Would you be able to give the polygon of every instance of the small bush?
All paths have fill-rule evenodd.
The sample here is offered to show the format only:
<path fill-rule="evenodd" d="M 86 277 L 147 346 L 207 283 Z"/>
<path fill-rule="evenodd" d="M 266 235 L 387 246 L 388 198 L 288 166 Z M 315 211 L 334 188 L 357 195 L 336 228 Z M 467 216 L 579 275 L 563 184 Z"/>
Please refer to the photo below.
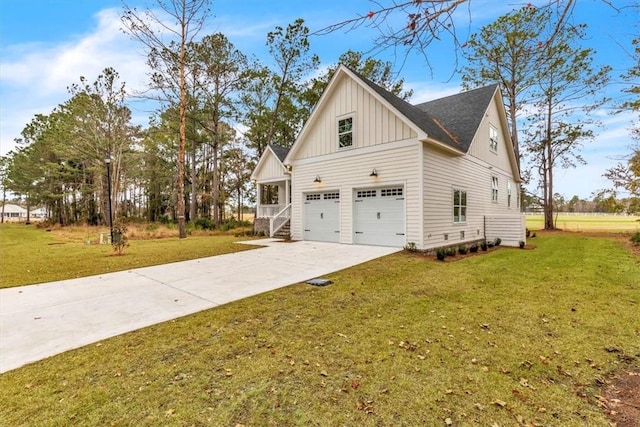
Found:
<path fill-rule="evenodd" d="M 519 240 L 519 245 L 520 249 L 524 249 L 525 245 L 525 242 L 521 240 L 520 242 Z"/>
<path fill-rule="evenodd" d="M 128 239 L 126 234 L 127 230 L 127 226 L 121 219 L 117 219 L 113 225 L 112 229 L 112 241 L 111 243 L 114 250 L 118 255 L 121 255 L 125 247 L 129 246 L 128 242 L 127 244 Z"/>
<path fill-rule="evenodd" d="M 469 249 L 470 252 L 473 253 L 477 253 L 479 248 L 480 247 L 476 244 L 472 244 Z"/>
<path fill-rule="evenodd" d="M 415 243 L 416 242 L 409 242 L 405 245 L 404 249 L 408 251 L 413 252 L 417 251 L 417 247 Z"/>
<path fill-rule="evenodd" d="M 468 248 L 466 246 L 462 245 L 458 247 L 458 252 L 460 255 L 464 255 L 467 254 L 468 250 Z"/>
<path fill-rule="evenodd" d="M 443 249 L 441 248 L 436 251 L 436 256 L 438 260 L 443 261 L 445 261 L 444 260 L 446 256 L 446 251 Z"/>
<path fill-rule="evenodd" d="M 158 230 L 159 229 L 159 225 L 157 223 L 153 222 L 150 223 L 146 225 L 146 231 L 153 232 Z"/>
<path fill-rule="evenodd" d="M 490 241 L 491 242 L 487 242 L 488 249 L 489 248 L 493 248 L 495 246 L 494 242 Z"/>
<path fill-rule="evenodd" d="M 481 247 L 482 251 L 487 251 L 488 247 L 488 245 L 486 241 L 484 241 L 481 243 Z"/>
<path fill-rule="evenodd" d="M 637 246 L 638 245 L 640 245 L 640 232 L 635 232 L 631 237 L 630 239 L 633 244 Z"/>
<path fill-rule="evenodd" d="M 207 218 L 200 218 L 195 221 L 195 227 L 204 230 L 211 230 L 215 228 L 215 226 L 211 219 Z"/>
<path fill-rule="evenodd" d="M 501 244 L 501 240 L 500 238 L 496 238 L 495 241 L 495 246 L 499 246 Z"/>
<path fill-rule="evenodd" d="M 531 233 L 531 238 L 535 238 L 536 237 L 536 233 L 534 232 Z"/>
<path fill-rule="evenodd" d="M 446 250 L 446 255 L 448 256 L 455 257 L 457 252 L 456 249 L 456 248 L 451 247 L 447 249 Z"/>
<path fill-rule="evenodd" d="M 526 237 L 529 238 L 531 234 L 531 230 L 527 228 L 526 229 Z"/>

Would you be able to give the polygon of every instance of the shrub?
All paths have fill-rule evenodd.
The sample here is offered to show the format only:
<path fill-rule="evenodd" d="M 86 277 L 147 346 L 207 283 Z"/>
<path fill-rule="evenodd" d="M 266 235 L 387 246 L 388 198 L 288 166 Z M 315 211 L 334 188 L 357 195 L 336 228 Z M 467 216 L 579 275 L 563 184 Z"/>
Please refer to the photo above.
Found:
<path fill-rule="evenodd" d="M 469 251 L 472 253 L 477 253 L 479 248 L 479 246 L 475 243 L 470 246 Z"/>
<path fill-rule="evenodd" d="M 198 218 L 195 222 L 195 227 L 204 230 L 211 230 L 215 228 L 215 226 L 211 219 L 207 218 Z"/>
<path fill-rule="evenodd" d="M 495 246 L 499 246 L 501 244 L 501 240 L 499 237 L 495 239 Z"/>
<path fill-rule="evenodd" d="M 635 232 L 631 237 L 630 239 L 633 244 L 637 246 L 638 245 L 640 245 L 640 232 Z"/>
<path fill-rule="evenodd" d="M 484 241 L 481 243 L 481 247 L 482 251 L 487 251 L 488 247 L 488 245 L 486 241 Z"/>
<path fill-rule="evenodd" d="M 455 248 L 451 247 L 446 249 L 446 255 L 448 256 L 455 257 L 455 256 L 457 252 Z"/>
<path fill-rule="evenodd" d="M 462 255 L 463 255 L 467 254 L 468 250 L 468 248 L 466 246 L 462 245 L 458 247 L 458 253 Z"/>
<path fill-rule="evenodd" d="M 524 249 L 525 245 L 525 242 L 521 240 L 520 242 L 519 240 L 519 245 L 520 249 Z"/>
<path fill-rule="evenodd" d="M 439 248 L 438 250 L 437 248 L 436 255 L 437 259 L 443 262 L 446 256 L 446 252 L 443 248 Z"/>
<path fill-rule="evenodd" d="M 487 244 L 488 248 L 492 248 L 496 245 L 493 244 L 495 243 L 491 241 L 489 242 L 487 242 Z"/>
<path fill-rule="evenodd" d="M 409 242 L 405 245 L 404 249 L 408 251 L 413 252 L 417 251 L 417 247 L 415 242 Z"/>
<path fill-rule="evenodd" d="M 126 233 L 127 227 L 125 223 L 121 219 L 117 219 L 113 225 L 112 230 L 112 241 L 111 243 L 114 250 L 118 255 L 121 255 L 125 247 L 129 246 L 127 242 L 128 240 Z"/>
<path fill-rule="evenodd" d="M 531 234 L 531 230 L 527 228 L 526 229 L 526 237 L 529 238 Z"/>

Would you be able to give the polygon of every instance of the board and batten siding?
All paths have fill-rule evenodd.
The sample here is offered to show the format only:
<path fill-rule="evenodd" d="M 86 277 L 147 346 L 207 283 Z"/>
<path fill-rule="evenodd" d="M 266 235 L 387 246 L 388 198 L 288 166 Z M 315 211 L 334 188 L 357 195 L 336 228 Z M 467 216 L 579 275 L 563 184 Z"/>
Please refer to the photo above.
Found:
<path fill-rule="evenodd" d="M 392 186 L 404 186 L 405 206 L 406 241 L 419 241 L 421 230 L 420 223 L 421 219 L 420 204 L 421 191 L 420 174 L 420 144 L 415 138 L 363 149 L 342 152 L 337 155 L 331 155 L 294 162 L 293 169 L 292 193 L 296 199 L 292 205 L 291 233 L 293 239 L 302 239 L 304 226 L 303 210 L 305 193 L 313 192 L 340 191 L 340 243 L 349 244 L 353 243 L 353 203 L 355 190 L 367 188 L 382 188 Z M 373 168 L 377 169 L 378 177 L 370 177 Z M 322 183 L 313 183 L 316 176 L 321 178 Z"/>
<path fill-rule="evenodd" d="M 271 150 L 268 150 L 262 163 L 259 169 L 255 172 L 254 177 L 258 182 L 265 182 L 281 180 L 288 178 L 288 175 L 286 174 L 283 166 L 279 159 L 278 160 Z"/>
<path fill-rule="evenodd" d="M 321 110 L 315 112 L 313 121 L 304 132 L 303 140 L 296 142 L 301 145 L 296 154 L 296 159 L 302 159 L 382 144 L 414 138 L 418 135 L 401 119 L 390 110 L 362 85 L 344 74 L 326 101 L 322 103 Z M 348 148 L 338 148 L 337 133 L 337 123 L 339 118 L 343 118 L 353 116 L 353 146 Z"/>
<path fill-rule="evenodd" d="M 498 215 L 521 217 L 517 201 L 519 186 L 514 180 L 510 169 L 503 170 L 468 154 L 461 156 L 453 156 L 427 144 L 423 151 L 424 218 L 424 249 L 428 249 L 485 238 L 485 216 Z M 467 192 L 467 221 L 462 223 L 453 223 L 453 192 L 455 188 Z M 492 179 L 495 175 L 499 180 L 498 202 L 492 202 Z M 511 183 L 512 192 L 511 207 L 507 206 L 507 182 Z M 464 231 L 464 238 L 460 233 Z"/>
<path fill-rule="evenodd" d="M 511 144 L 507 125 L 494 99 L 489 106 L 486 112 L 485 117 L 478 129 L 469 149 L 468 154 L 503 170 L 508 171 L 512 168 L 507 150 L 508 148 L 506 144 Z M 495 152 L 490 149 L 490 127 L 492 126 L 498 131 L 498 148 Z"/>

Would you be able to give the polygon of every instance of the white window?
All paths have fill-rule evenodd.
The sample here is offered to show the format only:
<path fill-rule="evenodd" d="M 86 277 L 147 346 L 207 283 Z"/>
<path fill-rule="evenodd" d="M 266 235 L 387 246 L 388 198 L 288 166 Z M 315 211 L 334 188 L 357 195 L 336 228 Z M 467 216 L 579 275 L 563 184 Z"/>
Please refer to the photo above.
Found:
<path fill-rule="evenodd" d="M 497 152 L 498 146 L 498 132 L 496 128 L 490 124 L 489 129 L 489 134 L 490 150 L 493 152 Z"/>
<path fill-rule="evenodd" d="M 306 196 L 306 200 L 309 201 L 316 200 L 320 200 L 321 198 L 320 194 L 307 194 Z"/>
<path fill-rule="evenodd" d="M 362 191 L 357 191 L 356 196 L 356 198 L 363 198 L 376 197 L 377 195 L 377 190 L 360 190 Z"/>
<path fill-rule="evenodd" d="M 339 148 L 344 148 L 353 146 L 353 117 L 348 117 L 346 118 L 338 120 L 338 138 Z"/>
<path fill-rule="evenodd" d="M 507 182 L 507 207 L 511 208 L 511 194 L 512 196 L 511 189 L 511 182 Z"/>
<path fill-rule="evenodd" d="M 403 194 L 403 189 L 401 186 L 400 188 L 396 188 L 382 189 L 381 192 L 381 197 L 398 196 L 402 196 Z"/>
<path fill-rule="evenodd" d="M 339 193 L 337 192 L 333 193 L 325 193 L 323 197 L 325 201 L 326 200 L 335 199 L 339 199 Z"/>
<path fill-rule="evenodd" d="M 492 177 L 492 202 L 497 202 L 498 200 L 498 178 L 496 177 Z"/>
<path fill-rule="evenodd" d="M 454 223 L 466 222 L 467 199 L 467 195 L 466 191 L 458 190 L 454 190 L 453 195 L 453 219 Z"/>

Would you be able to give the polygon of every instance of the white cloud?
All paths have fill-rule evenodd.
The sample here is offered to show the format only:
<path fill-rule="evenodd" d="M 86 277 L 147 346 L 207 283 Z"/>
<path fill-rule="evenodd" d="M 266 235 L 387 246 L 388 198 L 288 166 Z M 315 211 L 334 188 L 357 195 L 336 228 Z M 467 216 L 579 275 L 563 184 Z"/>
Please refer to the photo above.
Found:
<path fill-rule="evenodd" d="M 105 9 L 95 15 L 96 26 L 90 33 L 76 36 L 56 44 L 44 43 L 8 46 L 0 64 L 0 101 L 4 108 L 0 112 L 0 156 L 14 148 L 13 141 L 35 114 L 49 114 L 55 107 L 70 98 L 66 88 L 78 81 L 80 76 L 85 76 L 91 83 L 107 67 L 112 67 L 117 71 L 129 90 L 142 88 L 146 79 L 147 68 L 145 62 L 145 57 L 138 45 L 120 30 L 120 9 Z M 20 106 L 12 109 L 6 106 Z"/>

